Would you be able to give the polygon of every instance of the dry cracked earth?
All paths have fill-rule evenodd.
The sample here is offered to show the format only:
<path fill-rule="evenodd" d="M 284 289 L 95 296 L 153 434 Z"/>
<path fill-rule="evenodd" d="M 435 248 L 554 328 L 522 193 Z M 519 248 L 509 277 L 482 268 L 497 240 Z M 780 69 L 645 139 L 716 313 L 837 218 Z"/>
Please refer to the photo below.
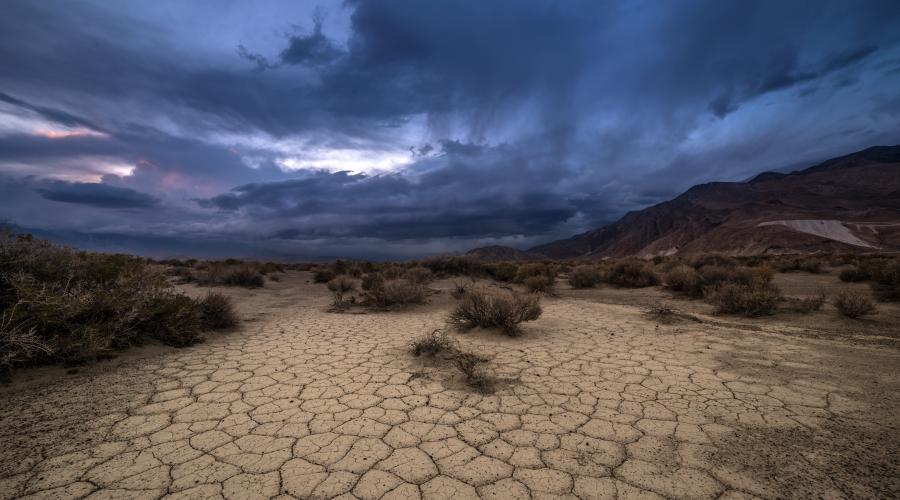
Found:
<path fill-rule="evenodd" d="M 485 331 L 454 335 L 463 347 L 489 357 L 485 370 L 500 383 L 492 395 L 468 389 L 453 368 L 411 356 L 409 341 L 442 326 L 451 302 L 445 291 L 426 305 L 402 311 L 361 314 L 328 314 L 325 287 L 306 284 L 306 275 L 294 274 L 257 292 L 233 291 L 246 321 L 242 328 L 190 348 L 139 352 L 66 374 L 60 370 L 17 382 L 0 393 L 0 498 L 358 498 L 362 499 L 467 498 L 895 498 L 900 496 L 900 449 L 898 429 L 900 355 L 896 349 L 797 337 L 700 322 L 658 324 L 637 308 L 563 297 L 544 300 L 544 315 L 516 339 Z"/>

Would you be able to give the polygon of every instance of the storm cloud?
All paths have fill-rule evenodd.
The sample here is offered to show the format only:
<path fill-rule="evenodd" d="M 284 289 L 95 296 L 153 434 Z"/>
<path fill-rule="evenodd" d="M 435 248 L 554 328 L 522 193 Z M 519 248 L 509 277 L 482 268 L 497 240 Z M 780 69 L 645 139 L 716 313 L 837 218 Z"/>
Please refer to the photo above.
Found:
<path fill-rule="evenodd" d="M 872 145 L 900 143 L 900 109 L 895 104 L 900 83 L 900 4 L 888 1 L 802 3 L 694 0 L 674 3 L 620 2 L 350 0 L 345 2 L 239 2 L 215 6 L 171 1 L 147 3 L 80 0 L 61 8 L 52 4 L 14 0 L 5 4 L 0 29 L 0 189 L 16 194 L 0 210 L 0 216 L 38 230 L 124 235 L 120 241 L 183 241 L 179 249 L 213 248 L 213 241 L 226 242 L 244 254 L 408 257 L 497 243 L 523 247 L 586 230 L 710 180 L 741 180 L 767 169 L 800 166 Z M 63 206 L 71 212 L 58 219 L 41 215 Z"/>

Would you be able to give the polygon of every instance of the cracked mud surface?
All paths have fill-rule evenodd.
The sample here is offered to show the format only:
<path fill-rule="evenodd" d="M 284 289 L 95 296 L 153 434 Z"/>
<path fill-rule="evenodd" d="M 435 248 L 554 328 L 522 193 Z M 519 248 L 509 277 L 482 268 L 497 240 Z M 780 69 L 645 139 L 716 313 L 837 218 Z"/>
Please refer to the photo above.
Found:
<path fill-rule="evenodd" d="M 900 351 L 784 336 L 700 323 L 658 325 L 635 307 L 564 298 L 544 300 L 544 315 L 513 340 L 488 331 L 453 335 L 464 348 L 492 358 L 486 368 L 492 376 L 513 381 L 488 396 L 467 390 L 453 370 L 410 356 L 408 342 L 441 326 L 452 301 L 443 292 L 427 306 L 389 313 L 333 314 L 325 312 L 329 299 L 323 287 L 303 283 L 306 275 L 295 274 L 259 292 L 233 291 L 248 322 L 240 330 L 187 349 L 166 350 L 81 369 L 80 373 L 15 384 L 0 393 L 0 498 L 455 498 L 729 498 L 826 497 L 890 498 L 900 496 Z"/>

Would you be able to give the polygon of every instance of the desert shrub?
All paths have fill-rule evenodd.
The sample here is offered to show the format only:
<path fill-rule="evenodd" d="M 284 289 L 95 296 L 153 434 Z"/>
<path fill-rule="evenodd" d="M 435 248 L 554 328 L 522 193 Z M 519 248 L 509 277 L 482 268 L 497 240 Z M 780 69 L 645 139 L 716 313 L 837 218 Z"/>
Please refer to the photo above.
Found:
<path fill-rule="evenodd" d="M 727 282 L 719 284 L 709 292 L 710 301 L 717 307 L 717 313 L 732 314 L 738 314 L 746 316 L 760 316 L 774 313 L 781 296 L 777 288 L 772 285 L 754 285 L 750 286 Z"/>
<path fill-rule="evenodd" d="M 237 326 L 239 320 L 233 306 L 230 298 L 220 293 L 214 292 L 209 292 L 203 299 L 199 301 L 201 322 L 202 328 L 214 330 L 231 328 Z"/>
<path fill-rule="evenodd" d="M 821 310 L 825 303 L 827 298 L 824 292 L 821 291 L 813 297 L 796 298 L 791 300 L 790 308 L 795 311 L 805 314 Z"/>
<path fill-rule="evenodd" d="M 872 289 L 879 301 L 892 302 L 900 301 L 900 261 L 895 260 L 877 269 L 873 277 Z"/>
<path fill-rule="evenodd" d="M 817 274 L 822 272 L 825 265 L 824 261 L 818 258 L 810 257 L 812 258 L 808 258 L 800 260 L 798 264 L 799 269 L 806 272 L 811 273 Z"/>
<path fill-rule="evenodd" d="M 712 288 L 721 283 L 728 282 L 731 277 L 731 273 L 729 269 L 725 267 L 714 265 L 707 265 L 698 269 L 698 272 L 702 280 L 704 287 Z"/>
<path fill-rule="evenodd" d="M 344 299 L 345 294 L 350 293 L 356 290 L 357 283 L 354 279 L 347 275 L 339 275 L 328 282 L 327 285 L 328 289 L 333 293 L 334 301 L 334 306 L 343 306 L 345 302 Z"/>
<path fill-rule="evenodd" d="M 147 335 L 155 338 L 166 344 L 179 347 L 189 346 L 202 341 L 204 337 L 199 333 L 202 327 L 201 318 L 201 310 L 196 301 L 183 294 L 164 294 L 151 299 L 138 317 L 137 324 L 137 329 Z"/>
<path fill-rule="evenodd" d="M 429 269 L 421 266 L 417 266 L 408 269 L 403 273 L 403 277 L 413 283 L 422 284 L 428 283 L 434 279 L 434 273 Z"/>
<path fill-rule="evenodd" d="M 737 261 L 735 258 L 725 255 L 717 253 L 709 253 L 694 257 L 690 262 L 695 269 L 699 269 L 706 266 L 714 266 L 727 268 L 737 266 Z"/>
<path fill-rule="evenodd" d="M 382 288 L 384 285 L 384 278 L 381 273 L 375 272 L 369 272 L 362 277 L 361 284 L 361 290 L 366 291 Z"/>
<path fill-rule="evenodd" d="M 670 289 L 674 291 L 683 293 L 691 297 L 701 297 L 703 294 L 703 280 L 698 272 L 693 267 L 683 265 L 672 268 L 665 276 L 664 283 Z"/>
<path fill-rule="evenodd" d="M 256 265 L 258 272 L 264 275 L 267 275 L 273 273 L 281 273 L 285 271 L 284 266 L 280 264 L 272 262 L 264 262 Z"/>
<path fill-rule="evenodd" d="M 555 289 L 555 277 L 544 275 L 533 275 L 535 276 L 530 276 L 524 279 L 523 284 L 528 291 L 532 293 L 543 293 L 552 294 Z"/>
<path fill-rule="evenodd" d="M 658 284 L 659 280 L 652 267 L 648 262 L 636 259 L 628 259 L 616 263 L 609 272 L 608 279 L 609 283 L 621 287 L 640 288 Z"/>
<path fill-rule="evenodd" d="M 514 281 L 520 268 L 515 264 L 507 262 L 502 262 L 493 265 L 488 268 L 489 275 L 497 281 L 506 282 L 510 282 Z"/>
<path fill-rule="evenodd" d="M 727 281 L 747 286 L 758 285 L 764 285 L 770 282 L 774 276 L 774 270 L 767 266 L 751 267 L 739 266 L 730 270 L 728 274 Z"/>
<path fill-rule="evenodd" d="M 425 289 L 422 285 L 403 279 L 383 280 L 381 286 L 367 290 L 366 293 L 366 300 L 369 305 L 380 308 L 385 308 L 399 305 L 418 304 L 424 303 L 426 298 L 426 293 Z"/>
<path fill-rule="evenodd" d="M 411 344 L 410 349 L 414 356 L 418 356 L 423 355 L 432 357 L 443 354 L 451 356 L 459 352 L 458 347 L 455 342 L 448 337 L 446 330 L 440 329 L 436 329 L 431 333 L 414 340 Z"/>
<path fill-rule="evenodd" d="M 112 349 L 122 348 L 154 338 L 175 346 L 189 345 L 201 340 L 201 307 L 199 302 L 184 295 L 173 293 L 171 286 L 157 268 L 146 260 L 122 255 L 110 255 L 78 251 L 26 236 L 0 232 L 0 313 L 3 319 L 2 343 L 15 346 L 16 355 L 4 356 L 5 363 L 25 364 L 60 361 L 77 361 L 90 359 Z"/>
<path fill-rule="evenodd" d="M 394 280 L 404 278 L 407 269 L 401 266 L 392 264 L 385 267 L 381 270 L 381 273 L 385 279 L 390 280 Z"/>
<path fill-rule="evenodd" d="M 527 278 L 535 276 L 544 276 L 553 277 L 554 275 L 553 271 L 547 264 L 540 262 L 532 262 L 520 265 L 517 271 L 515 281 L 519 283 L 524 283 Z"/>
<path fill-rule="evenodd" d="M 595 286 L 601 281 L 602 277 L 599 271 L 594 266 L 586 265 L 580 265 L 573 268 L 568 274 L 568 281 L 573 288 L 591 288 Z"/>
<path fill-rule="evenodd" d="M 459 329 L 465 331 L 475 327 L 490 328 L 497 328 L 507 335 L 514 336 L 520 334 L 519 323 L 536 320 L 542 312 L 539 302 L 539 296 L 534 294 L 524 295 L 512 292 L 489 291 L 485 289 L 473 289 L 462 297 L 448 318 L 450 324 Z"/>
<path fill-rule="evenodd" d="M 4 377 L 11 369 L 13 365 L 30 359 L 41 353 L 49 353 L 49 348 L 41 342 L 33 326 L 29 326 L 26 322 L 17 322 L 15 312 L 15 305 L 10 310 L 4 311 L 0 317 L 0 378 Z"/>
<path fill-rule="evenodd" d="M 229 266 L 221 271 L 220 281 L 222 285 L 231 286 L 236 286 L 250 288 L 264 287 L 264 277 L 259 271 L 250 266 L 244 265 Z"/>
<path fill-rule="evenodd" d="M 451 291 L 451 296 L 455 299 L 461 299 L 464 295 L 468 293 L 469 289 L 469 284 L 459 282 L 455 282 Z"/>
<path fill-rule="evenodd" d="M 677 317 L 677 311 L 669 305 L 662 303 L 657 303 L 647 308 L 646 314 L 660 323 L 671 323 L 675 321 Z"/>
<path fill-rule="evenodd" d="M 316 283 L 326 283 L 335 278 L 337 275 L 334 270 L 329 267 L 325 266 L 321 266 L 314 269 L 313 274 L 313 281 Z"/>
<path fill-rule="evenodd" d="M 842 270 L 839 275 L 839 279 L 844 282 L 862 282 L 871 279 L 871 275 L 867 272 L 859 267 L 855 266 L 851 266 Z"/>
<path fill-rule="evenodd" d="M 441 277 L 450 276 L 479 276 L 487 273 L 485 264 L 476 258 L 467 256 L 438 256 L 421 261 L 420 265 L 429 269 L 436 275 Z"/>
<path fill-rule="evenodd" d="M 834 296 L 833 303 L 840 314 L 850 318 L 857 318 L 875 312 L 875 305 L 868 297 L 859 293 L 849 290 L 843 290 Z"/>

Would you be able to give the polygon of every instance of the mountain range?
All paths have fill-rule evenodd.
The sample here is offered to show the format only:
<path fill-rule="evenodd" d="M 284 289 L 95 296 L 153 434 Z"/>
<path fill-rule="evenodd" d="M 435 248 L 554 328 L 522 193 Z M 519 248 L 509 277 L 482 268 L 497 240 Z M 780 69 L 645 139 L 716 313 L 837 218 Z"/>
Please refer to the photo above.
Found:
<path fill-rule="evenodd" d="M 614 223 L 577 235 L 524 250 L 498 246 L 484 247 L 471 250 L 467 254 L 486 260 L 569 259 L 596 259 L 627 256 L 688 255 L 710 252 L 720 252 L 737 255 L 829 251 L 857 252 L 862 251 L 900 251 L 900 146 L 876 146 L 792 173 L 764 172 L 745 182 L 712 182 L 695 186 L 673 199 L 627 214 Z"/>

